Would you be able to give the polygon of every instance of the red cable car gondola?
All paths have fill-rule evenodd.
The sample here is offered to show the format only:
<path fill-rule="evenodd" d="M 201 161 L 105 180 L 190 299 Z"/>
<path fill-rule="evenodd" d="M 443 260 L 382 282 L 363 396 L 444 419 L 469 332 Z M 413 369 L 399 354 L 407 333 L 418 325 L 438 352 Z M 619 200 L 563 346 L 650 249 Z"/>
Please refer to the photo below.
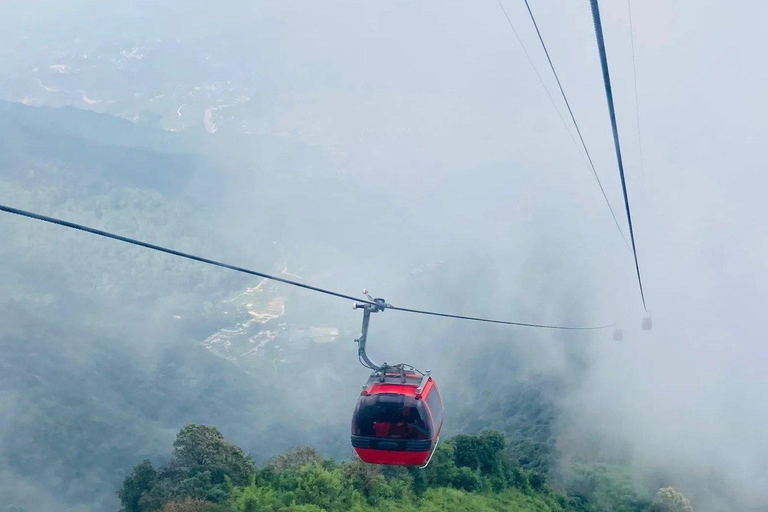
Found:
<path fill-rule="evenodd" d="M 439 391 L 429 372 L 423 374 L 414 369 L 407 369 L 403 364 L 396 367 L 387 367 L 373 373 L 360 395 L 352 419 L 352 445 L 360 458 L 365 462 L 376 464 L 415 466 L 425 466 L 438 442 L 443 420 L 443 404 Z"/>
<path fill-rule="evenodd" d="M 360 395 L 352 418 L 351 433 L 352 445 L 359 457 L 366 463 L 426 467 L 439 440 L 439 435 L 443 422 L 443 402 L 437 386 L 429 371 L 423 373 L 408 365 L 377 365 L 370 360 L 365 351 L 370 314 L 387 308 L 384 299 L 371 299 L 372 304 L 356 304 L 355 307 L 364 309 L 362 333 L 356 341 L 359 345 L 359 359 L 364 366 L 374 370 Z"/>

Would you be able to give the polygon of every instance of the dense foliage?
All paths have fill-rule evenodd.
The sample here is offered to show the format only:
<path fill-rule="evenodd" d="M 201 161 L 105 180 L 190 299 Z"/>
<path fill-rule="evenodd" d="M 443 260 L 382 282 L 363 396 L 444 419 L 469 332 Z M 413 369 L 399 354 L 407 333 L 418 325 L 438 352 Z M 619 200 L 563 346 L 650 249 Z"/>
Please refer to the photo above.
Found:
<path fill-rule="evenodd" d="M 547 480 L 543 474 L 524 468 L 509 455 L 504 436 L 494 431 L 484 431 L 476 435 L 458 435 L 438 447 L 427 469 L 373 466 L 360 461 L 340 462 L 325 459 L 311 446 L 298 446 L 270 460 L 260 469 L 237 447 L 227 442 L 214 426 L 187 425 L 178 434 L 172 459 L 163 467 L 156 469 L 149 460 L 139 463 L 125 480 L 118 494 L 123 506 L 120 512 L 330 512 L 379 510 L 384 511 L 577 511 L 581 512 L 604 511 L 690 512 L 690 503 L 672 488 L 661 489 L 654 503 L 639 498 L 630 486 L 611 480 L 605 468 L 593 471 L 583 468 L 581 478 L 583 488 L 577 492 Z"/>

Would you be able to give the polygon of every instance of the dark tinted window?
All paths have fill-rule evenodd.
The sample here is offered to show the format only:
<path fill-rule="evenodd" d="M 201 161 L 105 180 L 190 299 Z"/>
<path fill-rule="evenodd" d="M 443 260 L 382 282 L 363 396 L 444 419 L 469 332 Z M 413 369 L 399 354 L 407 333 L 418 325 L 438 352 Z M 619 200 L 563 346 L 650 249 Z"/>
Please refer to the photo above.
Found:
<path fill-rule="evenodd" d="M 411 397 L 395 394 L 377 394 L 377 395 L 360 396 L 353 419 L 352 428 L 352 435 L 398 439 L 426 439 L 432 437 L 428 424 L 428 415 L 422 402 Z"/>

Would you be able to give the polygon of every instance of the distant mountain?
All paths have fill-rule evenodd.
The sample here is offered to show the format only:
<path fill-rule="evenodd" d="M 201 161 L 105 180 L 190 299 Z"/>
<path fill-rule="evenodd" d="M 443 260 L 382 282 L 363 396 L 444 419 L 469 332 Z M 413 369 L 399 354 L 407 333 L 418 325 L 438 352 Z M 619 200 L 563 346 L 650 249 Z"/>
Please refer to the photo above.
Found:
<path fill-rule="evenodd" d="M 262 71 L 260 62 L 273 59 L 254 50 L 245 50 L 248 57 L 244 66 L 244 49 L 253 48 L 259 33 L 251 27 L 238 33 L 229 29 L 227 38 L 202 34 L 184 40 L 148 34 L 152 20 L 144 20 L 131 27 L 128 23 L 113 33 L 97 33 L 89 26 L 87 33 L 73 37 L 63 34 L 49 40 L 23 41 L 24 52 L 0 54 L 0 98 L 34 106 L 71 106 L 117 116 L 142 123 L 158 124 L 168 131 L 193 130 L 202 133 L 269 133 L 271 120 L 270 105 L 276 94 L 271 82 Z M 58 31 L 55 23 L 49 30 Z"/>
<path fill-rule="evenodd" d="M 250 364 L 246 371 L 213 353 L 219 349 L 207 340 L 254 318 L 250 336 L 268 337 L 277 351 L 281 342 L 315 337 L 313 323 L 296 323 L 276 337 L 266 334 L 283 315 L 289 295 L 270 286 L 252 307 L 248 280 L 228 272 L 3 214 L 1 220 L 4 243 L 0 244 L 0 413 L 0 502 L 37 510 L 116 509 L 114 492 L 125 471 L 145 457 L 166 455 L 168 436 L 186 421 L 217 422 L 261 460 L 303 439 L 325 444 L 328 431 L 324 422 L 300 427 L 289 425 L 292 396 L 262 392 L 275 388 L 273 364 Z M 190 250 L 213 246 L 234 259 L 248 252 L 236 239 L 228 239 L 217 226 L 220 221 L 211 205 L 201 204 L 186 193 L 198 172 L 214 178 L 219 171 L 207 158 L 185 150 L 195 141 L 117 118 L 73 109 L 36 108 L 2 102 L 0 108 L 4 121 L 0 129 L 0 202 Z M 266 240 L 250 263 L 279 271 L 286 257 Z M 326 443 L 329 454 L 340 455 L 333 443 Z M 102 481 L 99 492 L 88 482 Z"/>
<path fill-rule="evenodd" d="M 199 157 L 179 151 L 185 149 L 181 143 L 174 149 L 174 141 L 160 130 L 147 130 L 131 122 L 106 115 L 87 112 L 69 107 L 61 109 L 47 108 L 35 109 L 12 103 L 0 102 L 0 114 L 4 120 L 0 130 L 0 163 L 5 177 L 25 178 L 31 170 L 56 166 L 59 173 L 78 174 L 74 177 L 79 183 L 85 179 L 100 180 L 116 185 L 154 189 L 166 195 L 176 195 L 185 189 L 202 164 Z M 31 176 L 36 180 L 46 179 L 45 173 Z"/>
<path fill-rule="evenodd" d="M 0 497 L 0 503 L 14 503 L 22 510 L 115 510 L 115 491 L 128 470 L 145 458 L 167 459 L 172 436 L 186 423 L 215 424 L 260 462 L 295 444 L 314 444 L 326 457 L 349 458 L 349 417 L 366 371 L 357 365 L 353 340 L 359 332 L 359 313 L 307 298 L 292 288 L 4 214 L 0 219 L 4 243 L 0 245 Z M 354 218 L 348 231 L 324 228 L 365 195 L 369 212 L 393 198 L 369 193 L 357 182 L 324 172 L 323 156 L 296 140 L 250 135 L 249 146 L 257 157 L 233 156 L 221 165 L 217 157 L 234 142 L 225 140 L 221 146 L 201 144 L 197 133 L 170 133 L 159 127 L 70 108 L 57 109 L 0 103 L 6 123 L 0 127 L 0 202 L 264 270 L 308 282 L 346 287 L 359 281 L 343 252 L 353 250 L 366 257 L 366 271 L 394 292 L 410 285 L 409 295 L 418 302 L 444 304 L 461 311 L 467 288 L 494 279 L 494 268 L 483 259 L 419 258 L 417 251 L 405 261 L 419 260 L 394 283 L 391 268 L 379 278 L 374 263 L 384 262 L 398 218 Z M 510 436 L 513 458 L 525 467 L 547 472 L 555 455 L 552 421 L 557 412 L 558 381 L 532 377 L 516 362 L 515 345 L 504 335 L 502 349 L 486 340 L 469 351 L 449 340 L 462 339 L 452 323 L 428 324 L 389 314 L 375 324 L 373 353 L 396 357 L 405 354 L 437 366 L 446 399 L 446 435 L 495 427 Z M 241 162 L 253 167 L 249 174 L 230 172 Z M 243 190 L 243 179 L 253 180 L 255 191 Z M 249 201 L 249 209 L 238 208 L 237 201 Z M 457 277 L 446 284 L 443 274 Z"/>

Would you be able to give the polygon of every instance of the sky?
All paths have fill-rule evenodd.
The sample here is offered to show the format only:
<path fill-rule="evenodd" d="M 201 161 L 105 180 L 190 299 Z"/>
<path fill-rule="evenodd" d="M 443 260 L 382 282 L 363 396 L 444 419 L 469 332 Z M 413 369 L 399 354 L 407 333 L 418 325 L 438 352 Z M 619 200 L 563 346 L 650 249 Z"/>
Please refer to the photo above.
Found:
<path fill-rule="evenodd" d="M 146 31 L 168 38 L 228 37 L 232 32 L 246 33 L 259 48 L 261 70 L 278 92 L 273 103 L 274 131 L 294 134 L 326 156 L 330 170 L 370 192 L 325 215 L 321 201 L 316 219 L 288 228 L 362 240 L 347 244 L 337 266 L 350 268 L 341 283 L 352 291 L 361 280 L 374 291 L 391 289 L 404 280 L 396 271 L 470 250 L 496 268 L 499 281 L 468 291 L 458 302 L 436 297 L 436 303 L 459 308 L 462 314 L 486 313 L 526 321 L 558 323 L 569 309 L 565 299 L 590 305 L 567 320 L 589 324 L 618 321 L 625 340 L 598 339 L 582 347 L 588 373 L 568 390 L 560 430 L 569 443 L 596 436 L 605 440 L 605 450 L 630 450 L 638 476 L 665 470 L 678 476 L 684 490 L 706 497 L 700 510 L 725 510 L 732 496 L 753 507 L 768 502 L 768 448 L 765 441 L 768 348 L 761 319 L 768 302 L 768 210 L 761 191 L 768 185 L 761 156 L 765 136 L 767 68 L 762 65 L 768 4 L 752 0 L 741 2 L 648 0 L 632 3 L 643 165 L 641 169 L 627 2 L 603 0 L 601 6 L 641 270 L 654 327 L 649 333 L 639 329 L 643 314 L 631 256 L 623 244 L 568 123 L 566 129 L 495 1 L 253 1 L 169 3 L 158 9 L 149 3 L 45 2 L 16 3 L 0 22 L 12 27 L 19 18 L 78 27 L 152 18 Z M 625 216 L 588 2 L 530 2 L 611 203 L 625 232 Z M 522 1 L 503 4 L 561 114 L 567 115 Z M 568 374 L 567 351 L 547 343 L 544 350 L 532 346 L 525 358 L 534 368 Z M 245 215 L 255 194 L 242 185 L 258 179 L 244 171 L 230 192 Z M 385 217 L 379 240 L 365 240 L 365 224 L 358 212 L 371 212 L 371 221 Z M 546 276 L 525 277 L 524 268 L 536 268 Z M 398 325 L 387 319 L 384 333 L 395 333 Z M 511 311 L 504 305 L 517 300 L 523 311 Z M 472 291 L 498 299 L 474 299 Z M 472 328 L 473 335 L 486 336 L 488 331 Z M 435 297 L 424 292 L 411 300 Z"/>

